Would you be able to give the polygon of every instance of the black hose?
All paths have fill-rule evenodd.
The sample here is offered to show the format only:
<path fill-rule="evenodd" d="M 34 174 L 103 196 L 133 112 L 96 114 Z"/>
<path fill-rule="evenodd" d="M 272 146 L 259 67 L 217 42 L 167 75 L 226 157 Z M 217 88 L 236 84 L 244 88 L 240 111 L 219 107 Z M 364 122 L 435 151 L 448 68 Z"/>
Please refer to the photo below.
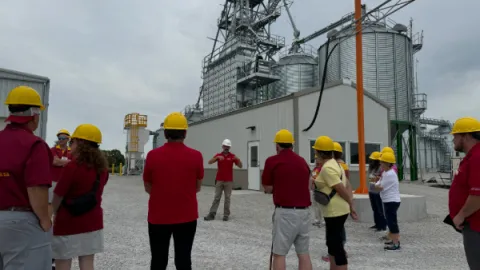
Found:
<path fill-rule="evenodd" d="M 329 53 L 329 49 L 330 39 L 328 39 L 326 45 L 326 54 L 325 52 L 326 57 L 322 78 L 320 93 L 316 109 L 314 115 L 314 116 L 309 126 L 302 131 L 305 132 L 309 130 L 313 127 L 313 126 L 317 118 L 319 111 L 326 80 L 327 68 L 328 63 L 329 59 L 333 52 L 339 44 L 340 43 L 335 44 L 335 45 Z"/>

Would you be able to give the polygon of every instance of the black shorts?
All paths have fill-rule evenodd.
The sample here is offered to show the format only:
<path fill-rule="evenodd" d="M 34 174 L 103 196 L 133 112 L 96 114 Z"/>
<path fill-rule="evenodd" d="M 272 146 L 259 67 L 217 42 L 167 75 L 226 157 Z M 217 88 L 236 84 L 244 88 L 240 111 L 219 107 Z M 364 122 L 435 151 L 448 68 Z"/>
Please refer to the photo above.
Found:
<path fill-rule="evenodd" d="M 346 237 L 345 234 L 345 223 L 348 217 L 348 214 L 336 217 L 324 217 L 326 230 L 326 243 L 328 250 L 328 254 L 334 257 L 336 265 L 340 266 L 341 265 L 347 265 L 348 263 L 345 250 L 344 249 L 344 241 Z"/>
<path fill-rule="evenodd" d="M 400 202 L 384 202 L 384 210 L 388 228 L 391 234 L 398 234 L 399 232 L 399 228 L 397 218 L 397 212 L 400 205 Z"/>

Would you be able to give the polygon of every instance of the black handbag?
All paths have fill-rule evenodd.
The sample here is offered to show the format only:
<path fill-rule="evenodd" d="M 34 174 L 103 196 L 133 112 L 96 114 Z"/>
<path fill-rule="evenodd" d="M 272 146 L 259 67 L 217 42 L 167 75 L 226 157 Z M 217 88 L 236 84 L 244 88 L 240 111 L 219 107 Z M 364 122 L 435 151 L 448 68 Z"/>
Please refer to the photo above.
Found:
<path fill-rule="evenodd" d="M 98 203 L 96 195 L 100 182 L 100 174 L 97 173 L 96 179 L 94 183 L 91 191 L 85 194 L 73 199 L 67 200 L 64 199 L 62 202 L 62 206 L 66 208 L 69 213 L 74 216 L 80 216 L 85 214 L 92 210 Z"/>
<path fill-rule="evenodd" d="M 329 193 L 331 194 L 327 194 L 318 190 L 316 186 L 315 185 L 314 194 L 314 200 L 318 203 L 324 206 L 328 205 L 330 201 L 337 193 L 335 189 L 331 189 L 333 190 Z M 343 173 L 341 173 L 340 180 L 344 181 L 343 180 Z"/>

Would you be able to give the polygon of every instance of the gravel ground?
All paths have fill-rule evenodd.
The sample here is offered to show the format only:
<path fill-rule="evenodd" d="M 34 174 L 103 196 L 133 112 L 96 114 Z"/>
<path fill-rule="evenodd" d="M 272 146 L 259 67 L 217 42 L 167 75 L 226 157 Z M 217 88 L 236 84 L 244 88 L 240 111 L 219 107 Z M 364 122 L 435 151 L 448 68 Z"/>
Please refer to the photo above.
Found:
<path fill-rule="evenodd" d="M 447 212 L 447 190 L 414 184 L 401 184 L 402 193 L 426 196 L 429 218 L 418 222 L 401 223 L 402 251 L 384 252 L 382 243 L 377 235 L 367 229 L 371 224 L 347 222 L 347 250 L 349 254 L 349 269 L 386 269 L 390 270 L 411 269 L 438 269 L 459 270 L 468 269 L 463 250 L 461 235 L 442 223 L 443 218 Z M 213 188 L 204 186 L 198 195 L 200 216 L 195 243 L 193 249 L 193 269 L 223 269 L 247 270 L 267 269 L 270 252 L 271 238 L 271 217 L 273 209 L 271 197 L 262 193 L 250 191 L 234 191 L 232 198 L 231 220 L 227 222 L 221 221 L 223 200 L 216 221 L 206 222 L 202 218 L 207 213 L 213 198 Z M 96 256 L 96 269 L 120 270 L 149 269 L 150 256 L 146 222 L 147 212 L 147 196 L 144 192 L 140 177 L 124 177 L 112 176 L 105 191 L 103 206 L 105 213 L 105 253 Z M 322 261 L 320 257 L 326 253 L 324 234 L 324 229 L 312 228 L 310 248 L 314 269 L 328 269 L 328 264 Z M 297 269 L 296 257 L 293 248 L 287 258 L 288 269 Z M 173 262 L 173 244 L 172 242 L 169 269 L 175 269 Z M 75 262 L 74 269 L 79 269 Z"/>

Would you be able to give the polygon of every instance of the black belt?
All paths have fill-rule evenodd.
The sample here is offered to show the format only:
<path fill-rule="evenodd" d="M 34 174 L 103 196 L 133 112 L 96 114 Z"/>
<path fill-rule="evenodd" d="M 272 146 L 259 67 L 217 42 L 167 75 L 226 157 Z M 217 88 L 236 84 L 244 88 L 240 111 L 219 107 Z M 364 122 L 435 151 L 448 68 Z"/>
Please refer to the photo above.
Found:
<path fill-rule="evenodd" d="M 278 208 L 289 209 L 306 209 L 309 207 L 301 206 L 303 207 L 289 206 L 283 206 L 277 205 L 274 207 Z"/>
<path fill-rule="evenodd" d="M 7 211 L 24 212 L 31 212 L 33 211 L 32 208 L 28 207 L 8 207 L 6 208 L 0 208 L 0 211 Z"/>

